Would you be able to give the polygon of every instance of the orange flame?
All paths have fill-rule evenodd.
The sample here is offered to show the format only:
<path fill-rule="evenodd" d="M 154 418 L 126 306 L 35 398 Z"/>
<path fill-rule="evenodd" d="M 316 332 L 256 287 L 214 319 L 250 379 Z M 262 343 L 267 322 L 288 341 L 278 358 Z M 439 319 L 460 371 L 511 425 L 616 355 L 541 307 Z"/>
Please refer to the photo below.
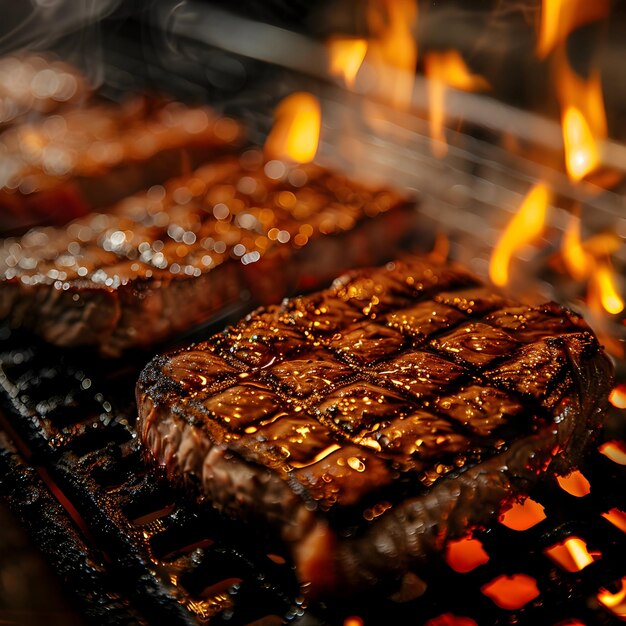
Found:
<path fill-rule="evenodd" d="M 372 0 L 368 3 L 367 22 L 373 36 L 369 43 L 367 57 L 368 63 L 377 70 L 376 78 L 378 85 L 378 92 L 398 108 L 407 109 L 411 103 L 417 62 L 417 46 L 413 31 L 416 27 L 418 16 L 418 8 L 416 0 Z"/>
<path fill-rule="evenodd" d="M 546 518 L 543 506 L 530 498 L 526 498 L 523 502 L 515 502 L 512 507 L 502 514 L 499 519 L 500 523 L 509 528 L 519 531 L 524 531 L 534 526 Z"/>
<path fill-rule="evenodd" d="M 545 553 L 562 568 L 569 572 L 575 572 L 580 571 L 599 558 L 600 554 L 590 554 L 584 541 L 578 537 L 572 536 L 562 542 L 545 549 Z"/>
<path fill-rule="evenodd" d="M 626 465 L 626 447 L 623 442 L 615 441 L 610 441 L 601 445 L 598 449 L 601 453 L 614 462 L 621 465 Z"/>
<path fill-rule="evenodd" d="M 524 200 L 520 208 L 508 225 L 495 247 L 490 261 L 489 272 L 490 278 L 495 285 L 502 286 L 507 285 L 509 278 L 509 264 L 512 256 L 520 249 L 539 236 L 543 232 L 546 212 L 550 198 L 550 192 L 544 184 L 540 183 L 533 187 Z"/>
<path fill-rule="evenodd" d="M 568 62 L 565 49 L 561 47 L 555 61 L 557 95 L 560 103 L 566 167 L 570 179 L 575 182 L 582 180 L 585 176 L 597 169 L 601 162 L 600 142 L 607 138 L 607 124 L 600 75 L 598 71 L 593 71 L 586 80 L 574 72 Z"/>
<path fill-rule="evenodd" d="M 596 309 L 602 309 L 612 315 L 616 315 L 622 312 L 625 307 L 624 301 L 617 290 L 615 274 L 608 259 L 597 261 L 595 269 L 591 277 L 589 288 L 589 305 Z"/>
<path fill-rule="evenodd" d="M 570 33 L 585 24 L 605 18 L 609 13 L 609 0 L 542 0 L 542 4 L 536 53 L 539 58 L 544 58 L 558 45 L 564 43 Z"/>
<path fill-rule="evenodd" d="M 597 597 L 600 602 L 616 615 L 619 617 L 626 617 L 626 577 L 621 579 L 621 587 L 619 591 L 615 593 L 612 593 L 605 589 L 603 589 L 598 593 Z"/>
<path fill-rule="evenodd" d="M 566 267 L 573 278 L 579 281 L 583 280 L 588 277 L 592 267 L 593 261 L 582 245 L 580 231 L 580 217 L 575 213 L 572 217 L 564 234 L 561 249 L 562 257 Z"/>
<path fill-rule="evenodd" d="M 602 516 L 619 529 L 626 534 L 626 513 L 617 508 L 613 508 L 608 511 L 602 514 Z"/>
<path fill-rule="evenodd" d="M 557 481 L 560 487 L 569 494 L 578 497 L 584 497 L 590 493 L 590 483 L 582 473 L 578 470 L 574 470 L 569 474 L 565 476 L 558 476 Z"/>
<path fill-rule="evenodd" d="M 341 78 L 349 88 L 353 86 L 358 72 L 366 55 L 368 44 L 365 39 L 337 37 L 332 37 L 327 42 L 327 47 L 330 59 L 330 73 Z"/>
<path fill-rule="evenodd" d="M 321 125 L 321 107 L 316 97 L 309 93 L 303 92 L 298 92 L 285 97 L 277 107 L 275 113 L 275 124 L 267 139 L 265 146 L 266 155 L 270 158 L 281 159 L 303 163 L 312 161 L 317 151 Z"/>
<path fill-rule="evenodd" d="M 609 396 L 609 400 L 614 407 L 621 409 L 626 409 L 626 384 L 620 384 L 615 387 L 611 392 Z"/>
<path fill-rule="evenodd" d="M 431 52 L 426 55 L 424 62 L 425 74 L 428 79 L 427 87 L 429 103 L 429 119 L 432 151 L 436 157 L 443 158 L 447 153 L 447 145 L 444 132 L 445 112 L 445 94 L 449 87 L 465 91 L 473 91 L 489 89 L 489 83 L 481 76 L 471 73 L 460 54 L 454 50 L 445 52 Z"/>

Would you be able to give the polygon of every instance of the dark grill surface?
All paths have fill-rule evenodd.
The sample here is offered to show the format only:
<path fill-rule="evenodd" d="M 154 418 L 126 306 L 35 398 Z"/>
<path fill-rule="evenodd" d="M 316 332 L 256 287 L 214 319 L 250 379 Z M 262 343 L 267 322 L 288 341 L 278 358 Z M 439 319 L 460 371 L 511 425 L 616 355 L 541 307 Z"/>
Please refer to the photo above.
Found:
<path fill-rule="evenodd" d="M 615 508 L 626 512 L 626 496 L 623 489 L 626 468 L 595 449 L 579 469 L 591 485 L 587 496 L 573 496 L 548 478 L 534 489 L 530 497 L 544 506 L 546 518 L 524 531 L 513 530 L 500 523 L 475 533 L 489 559 L 469 572 L 453 571 L 446 557 L 433 562 L 427 574 L 401 597 L 379 599 L 357 598 L 350 603 L 303 608 L 289 564 L 285 564 L 279 546 L 271 546 L 191 503 L 144 460 L 133 427 L 135 409 L 132 395 L 137 373 L 147 358 L 142 354 L 121 363 L 99 363 L 83 352 L 60 353 L 20 334 L 3 331 L 0 376 L 4 434 L 0 433 L 0 492 L 27 527 L 89 620 L 99 624 L 277 624 L 284 620 L 306 625 L 333 624 L 424 623 L 433 626 L 448 624 L 619 624 L 620 619 L 596 600 L 600 587 L 617 594 L 626 571 L 626 534 L 600 514 Z M 501 608 L 480 589 L 502 575 L 515 576 L 521 573 L 534 579 L 540 594 L 519 609 Z M 589 553 L 602 555 L 581 571 L 568 572 L 544 551 L 572 536 L 585 540 Z M 623 414 L 610 415 L 602 440 L 623 438 Z M 455 621 L 449 616 L 461 616 L 475 621 Z"/>

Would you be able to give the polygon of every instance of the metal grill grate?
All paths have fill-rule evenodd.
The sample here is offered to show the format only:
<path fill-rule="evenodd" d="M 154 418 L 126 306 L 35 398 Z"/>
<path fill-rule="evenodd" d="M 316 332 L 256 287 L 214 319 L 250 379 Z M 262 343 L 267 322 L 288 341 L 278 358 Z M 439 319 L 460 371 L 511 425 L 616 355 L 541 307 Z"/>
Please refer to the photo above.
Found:
<path fill-rule="evenodd" d="M 279 548 L 195 505 L 186 495 L 171 487 L 163 475 L 144 460 L 133 429 L 134 411 L 132 395 L 140 358 L 122 367 L 76 365 L 90 362 L 86 353 L 61 353 L 20 334 L 4 332 L 0 367 L 4 428 L 14 440 L 0 439 L 0 490 L 20 516 L 70 589 L 74 589 L 87 617 L 100 624 L 138 623 L 143 624 L 279 624 L 283 619 L 307 625 L 353 623 L 375 624 L 384 623 L 447 624 L 438 618 L 452 615 L 473 619 L 478 624 L 567 624 L 619 624 L 620 618 L 596 600 L 602 586 L 615 594 L 626 571 L 626 534 L 601 514 L 613 509 L 626 510 L 626 468 L 595 449 L 580 469 L 591 485 L 589 493 L 581 497 L 566 492 L 551 478 L 535 487 L 530 497 L 545 508 L 545 519 L 521 532 L 498 523 L 475 534 L 489 560 L 465 572 L 444 556 L 415 578 L 413 587 L 394 599 L 355 598 L 349 602 L 303 608 L 294 577 Z M 540 594 L 517 609 L 501 608 L 483 592 L 485 585 L 503 575 L 525 574 L 535 581 Z M 580 571 L 566 571 L 545 552 L 572 535 L 584 540 L 590 553 L 602 556 Z M 623 438 L 618 419 L 609 421 L 603 439 Z"/>

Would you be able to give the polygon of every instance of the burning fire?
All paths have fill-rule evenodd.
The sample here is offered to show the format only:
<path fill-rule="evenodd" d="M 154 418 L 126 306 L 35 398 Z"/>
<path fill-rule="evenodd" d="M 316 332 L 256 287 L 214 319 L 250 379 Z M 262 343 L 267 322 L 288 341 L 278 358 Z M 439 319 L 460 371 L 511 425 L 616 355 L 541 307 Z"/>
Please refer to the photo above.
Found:
<path fill-rule="evenodd" d="M 265 148 L 266 153 L 269 158 L 286 160 L 301 163 L 312 161 L 317 151 L 321 125 L 321 107 L 316 97 L 309 93 L 303 92 L 296 92 L 283 99 L 276 109 L 274 126 L 266 141 Z"/>
<path fill-rule="evenodd" d="M 429 80 L 427 84 L 429 107 L 429 119 L 432 151 L 436 157 L 443 158 L 447 152 L 447 144 L 444 131 L 445 113 L 445 94 L 449 87 L 465 91 L 474 91 L 488 89 L 490 84 L 482 77 L 471 73 L 460 54 L 454 50 L 444 52 L 431 52 L 426 55 L 424 60 L 425 74 Z"/>
<path fill-rule="evenodd" d="M 590 493 L 590 483 L 579 470 L 575 470 L 568 475 L 557 477 L 557 481 L 560 487 L 569 494 L 578 497 L 584 497 Z"/>
<path fill-rule="evenodd" d="M 327 44 L 330 60 L 330 71 L 332 75 L 340 77 L 349 88 L 353 86 L 358 72 L 366 55 L 368 44 L 365 39 L 337 37 L 334 37 L 328 40 Z"/>
<path fill-rule="evenodd" d="M 544 58 L 558 45 L 564 43 L 570 33 L 584 25 L 607 17 L 609 13 L 609 0 L 542 0 L 539 29 L 536 53 L 539 58 Z"/>
<path fill-rule="evenodd" d="M 462 573 L 468 572 L 489 561 L 489 556 L 485 551 L 481 542 L 477 539 L 467 537 L 454 541 L 450 541 L 447 545 L 445 558 L 447 563 L 454 571 Z"/>
<path fill-rule="evenodd" d="M 614 407 L 621 409 L 626 409 L 626 385 L 620 384 L 615 387 L 611 392 L 609 396 L 609 400 Z"/>
<path fill-rule="evenodd" d="M 603 310 L 613 315 L 621 313 L 624 309 L 624 301 L 617 290 L 615 273 L 608 259 L 601 259 L 596 262 L 594 271 L 591 276 L 589 286 L 589 295 L 588 300 L 591 307 L 596 310 Z"/>
<path fill-rule="evenodd" d="M 369 40 L 366 61 L 371 67 L 375 68 L 378 93 L 387 99 L 397 108 L 407 109 L 411 103 L 417 62 L 417 46 L 414 34 L 418 17 L 418 9 L 416 0 L 373 0 L 367 4 L 367 25 L 374 36 Z"/>
<path fill-rule="evenodd" d="M 546 554 L 561 567 L 569 572 L 576 572 L 582 570 L 601 556 L 597 553 L 592 554 L 588 551 L 586 543 L 578 537 L 573 536 L 568 538 L 564 541 L 556 544 L 550 547 L 545 550 Z"/>
<path fill-rule="evenodd" d="M 550 193 L 545 184 L 539 183 L 533 187 L 524 200 L 520 208 L 508 225 L 495 247 L 490 261 L 489 272 L 490 278 L 495 285 L 502 286 L 507 285 L 509 278 L 509 266 L 512 256 L 520 249 L 531 242 L 543 232 L 547 208 L 550 200 Z"/>
<path fill-rule="evenodd" d="M 599 447 L 599 451 L 608 458 L 614 462 L 621 465 L 626 465 L 626 446 L 622 442 L 616 441 L 611 441 L 603 444 Z"/>
<path fill-rule="evenodd" d="M 513 530 L 522 531 L 529 529 L 545 519 L 546 517 L 543 506 L 530 498 L 526 498 L 523 502 L 516 502 L 505 512 L 499 518 L 500 523 Z"/>
<path fill-rule="evenodd" d="M 615 593 L 612 593 L 604 588 L 599 592 L 597 597 L 599 601 L 616 615 L 619 617 L 626 617 L 626 576 L 621 581 L 621 589 Z"/>
<path fill-rule="evenodd" d="M 576 74 L 568 62 L 565 49 L 561 48 L 555 60 L 557 94 L 561 108 L 562 128 L 565 153 L 565 161 L 567 172 L 572 181 L 577 182 L 598 168 L 601 162 L 600 142 L 607 138 L 607 126 L 600 75 L 598 71 L 594 71 L 585 79 Z"/>
<path fill-rule="evenodd" d="M 572 215 L 572 217 L 564 234 L 561 249 L 563 260 L 568 271 L 575 280 L 581 281 L 588 277 L 591 270 L 592 261 L 583 247 L 581 240 L 580 227 L 580 218 L 578 214 Z"/>
<path fill-rule="evenodd" d="M 481 587 L 481 591 L 495 603 L 502 608 L 510 610 L 514 610 L 520 608 L 537 597 L 540 593 L 534 578 L 524 574 L 515 574 L 511 576 L 502 575 Z"/>
<path fill-rule="evenodd" d="M 626 533 L 626 513 L 616 508 L 613 508 L 608 511 L 602 514 L 602 518 L 603 517 L 623 532 Z"/>

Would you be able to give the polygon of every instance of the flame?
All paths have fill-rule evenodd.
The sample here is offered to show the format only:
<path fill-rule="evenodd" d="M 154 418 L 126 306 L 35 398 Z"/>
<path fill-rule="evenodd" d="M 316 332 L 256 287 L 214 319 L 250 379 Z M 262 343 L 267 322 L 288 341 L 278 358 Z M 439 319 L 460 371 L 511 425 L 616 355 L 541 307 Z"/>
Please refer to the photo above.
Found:
<path fill-rule="evenodd" d="M 605 589 L 602 589 L 597 596 L 599 602 L 601 603 L 619 617 L 626 617 L 626 577 L 621 579 L 621 589 L 615 593 L 612 593 Z"/>
<path fill-rule="evenodd" d="M 510 260 L 515 252 L 532 241 L 542 233 L 544 226 L 546 212 L 550 198 L 550 193 L 548 189 L 542 182 L 533 187 L 524 200 L 520 208 L 508 225 L 495 247 L 490 262 L 489 275 L 494 285 L 505 286 L 509 281 L 508 271 Z"/>
<path fill-rule="evenodd" d="M 626 446 L 621 442 L 615 441 L 603 443 L 598 449 L 600 453 L 601 453 L 614 462 L 620 465 L 626 465 Z"/>
<path fill-rule="evenodd" d="M 417 26 L 418 8 L 416 0 L 370 0 L 367 9 L 367 21 L 369 29 L 373 35 L 368 44 L 367 63 L 377 70 L 376 77 L 379 93 L 389 100 L 396 108 L 407 109 L 411 103 L 417 62 L 417 46 L 413 31 Z"/>
<path fill-rule="evenodd" d="M 485 551 L 482 544 L 479 540 L 467 537 L 457 540 L 448 542 L 446 549 L 445 559 L 449 566 L 455 571 L 461 573 L 466 573 L 489 561 L 489 556 Z"/>
<path fill-rule="evenodd" d="M 349 88 L 353 86 L 358 72 L 366 55 L 368 44 L 365 39 L 338 37 L 332 37 L 327 42 L 327 47 L 330 59 L 330 73 L 334 76 L 340 77 Z"/>
<path fill-rule="evenodd" d="M 269 158 L 289 160 L 301 163 L 312 161 L 317 151 L 321 125 L 321 107 L 316 97 L 309 93 L 303 92 L 297 92 L 288 96 L 280 102 L 275 111 L 275 124 L 267 139 L 265 146 L 266 153 Z"/>
<path fill-rule="evenodd" d="M 600 557 L 599 553 L 590 554 L 585 543 L 581 538 L 574 536 L 570 536 L 565 541 L 555 544 L 544 551 L 559 565 L 568 572 L 574 572 L 581 571 Z"/>
<path fill-rule="evenodd" d="M 569 494 L 578 497 L 584 497 L 590 493 L 590 483 L 579 470 L 575 470 L 565 476 L 558 476 L 557 481 L 560 487 Z"/>
<path fill-rule="evenodd" d="M 560 103 L 566 167 L 570 179 L 575 182 L 582 180 L 585 176 L 597 169 L 601 162 L 600 142 L 607 138 L 607 124 L 600 75 L 598 71 L 592 71 L 588 78 L 583 78 L 573 71 L 568 61 L 565 49 L 561 48 L 555 59 L 556 81 L 557 95 Z"/>
<path fill-rule="evenodd" d="M 539 592 L 535 579 L 525 574 L 515 574 L 511 576 L 502 575 L 481 587 L 482 593 L 490 598 L 496 604 L 503 609 L 514 610 L 520 608 L 538 596 Z"/>
<path fill-rule="evenodd" d="M 608 511 L 602 514 L 602 516 L 619 529 L 626 534 L 626 513 L 617 508 L 613 508 Z"/>
<path fill-rule="evenodd" d="M 589 287 L 589 305 L 599 310 L 600 307 L 610 314 L 616 315 L 622 312 L 625 306 L 624 301 L 617 290 L 615 274 L 608 259 L 602 259 L 597 261 L 594 272 L 592 274 Z"/>
<path fill-rule="evenodd" d="M 581 281 L 588 277 L 592 268 L 593 261 L 583 246 L 581 241 L 580 228 L 580 218 L 578 214 L 574 214 L 572 217 L 564 234 L 561 249 L 562 257 L 566 267 L 569 272 L 574 279 Z"/>
<path fill-rule="evenodd" d="M 364 622 L 362 618 L 358 616 L 350 616 L 345 619 L 343 623 L 343 626 L 363 626 Z"/>
<path fill-rule="evenodd" d="M 609 0 L 542 0 L 539 29 L 536 53 L 539 58 L 544 58 L 558 45 L 564 43 L 570 33 L 585 24 L 605 18 L 609 13 Z"/>
<path fill-rule="evenodd" d="M 615 387 L 611 392 L 609 396 L 609 400 L 614 407 L 621 409 L 626 409 L 626 384 L 620 384 Z"/>
<path fill-rule="evenodd" d="M 443 158 L 447 153 L 447 144 L 444 131 L 445 113 L 445 94 L 449 87 L 465 91 L 474 91 L 488 89 L 490 84 L 481 76 L 471 73 L 460 54 L 454 50 L 445 52 L 431 52 L 426 55 L 424 61 L 425 74 L 428 79 L 427 87 L 429 106 L 429 120 L 432 150 L 436 157 Z"/>
<path fill-rule="evenodd" d="M 513 504 L 511 508 L 501 515 L 499 519 L 500 523 L 509 528 L 514 530 L 523 531 L 528 529 L 542 521 L 546 518 L 543 506 L 530 498 L 526 498 L 523 502 L 517 502 Z"/>

